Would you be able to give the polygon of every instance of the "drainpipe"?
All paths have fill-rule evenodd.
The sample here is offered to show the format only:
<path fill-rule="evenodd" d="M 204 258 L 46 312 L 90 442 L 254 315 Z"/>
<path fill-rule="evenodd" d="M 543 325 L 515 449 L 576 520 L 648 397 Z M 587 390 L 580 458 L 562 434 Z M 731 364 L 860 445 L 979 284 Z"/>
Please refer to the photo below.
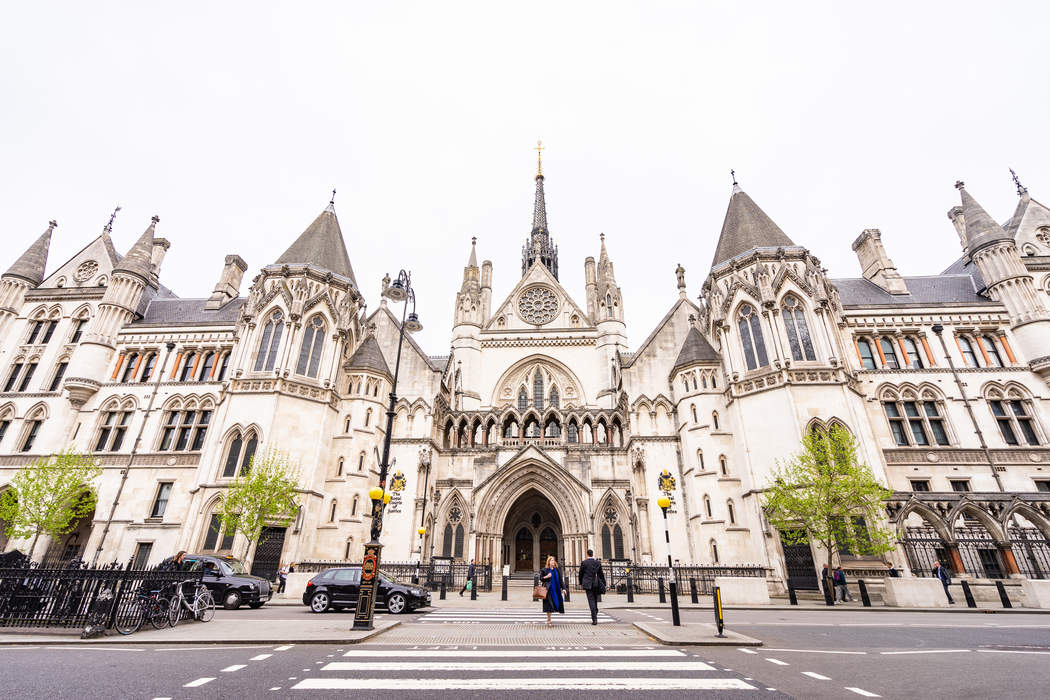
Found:
<path fill-rule="evenodd" d="M 950 368 L 964 404 L 990 469 L 1000 492 L 1005 491 L 998 473 L 995 468 L 990 451 L 987 445 L 970 402 L 967 397 L 964 385 L 955 366 L 942 334 L 944 329 L 942 325 L 936 324 L 931 329 L 938 338 Z"/>
<path fill-rule="evenodd" d="M 167 361 L 175 347 L 175 343 L 169 341 L 166 346 L 167 353 L 157 369 L 156 380 L 136 438 L 126 464 L 121 473 L 121 480 L 112 504 L 110 512 L 100 537 L 96 551 L 92 561 L 92 568 L 94 568 L 102 552 L 104 542 L 112 524 L 121 495 L 128 479 L 129 472 L 139 447 L 144 430 L 155 401 L 163 376 Z"/>

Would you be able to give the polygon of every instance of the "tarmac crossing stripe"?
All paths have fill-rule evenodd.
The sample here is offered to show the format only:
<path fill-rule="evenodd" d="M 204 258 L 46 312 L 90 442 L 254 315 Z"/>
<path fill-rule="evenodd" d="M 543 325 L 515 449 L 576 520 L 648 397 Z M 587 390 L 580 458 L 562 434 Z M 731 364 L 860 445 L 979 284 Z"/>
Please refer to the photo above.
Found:
<path fill-rule="evenodd" d="M 443 671 L 463 671 L 480 672 L 503 671 L 531 671 L 539 673 L 547 671 L 651 671 L 654 665 L 649 661 L 613 661 L 553 662 L 541 661 L 539 662 L 442 662 L 439 667 Z M 436 665 L 431 662 L 332 662 L 319 669 L 325 671 L 358 672 L 433 671 Z M 703 662 L 679 661 L 665 667 L 667 671 L 696 672 L 715 671 L 715 667 Z"/>
<path fill-rule="evenodd" d="M 202 677 L 188 683 L 182 686 L 186 688 L 198 687 L 203 685 L 215 679 L 215 677 Z"/>
<path fill-rule="evenodd" d="M 828 677 L 814 672 L 806 671 L 801 674 L 819 680 L 832 680 Z"/>
<path fill-rule="evenodd" d="M 882 655 L 900 655 L 923 654 L 954 653 L 967 653 L 972 650 L 966 649 L 941 649 L 939 650 L 916 650 L 900 651 L 878 652 Z"/>
<path fill-rule="evenodd" d="M 606 650 L 518 650 L 514 649 L 498 650 L 475 650 L 471 651 L 411 649 L 386 651 L 382 650 L 351 650 L 344 653 L 343 657 L 374 658 L 390 657 L 402 659 L 407 651 L 414 658 L 494 658 L 503 657 L 526 658 L 587 658 L 608 656 L 613 657 L 686 657 L 684 652 L 674 649 Z"/>
<path fill-rule="evenodd" d="M 222 669 L 221 668 L 221 672 L 234 672 L 241 669 L 245 668 L 247 664 L 235 664 Z"/>
<path fill-rule="evenodd" d="M 881 696 L 859 688 L 855 687 L 845 687 L 845 689 L 865 697 L 872 697 L 877 698 Z"/>
<path fill-rule="evenodd" d="M 749 654 L 757 654 L 757 652 L 756 651 L 744 648 L 738 648 L 738 651 Z"/>
<path fill-rule="evenodd" d="M 1000 653 L 1023 654 L 1036 654 L 1045 655 L 1050 654 L 1050 651 L 1036 651 L 1014 650 L 979 649 L 977 651 L 981 653 Z"/>
<path fill-rule="evenodd" d="M 285 651 L 289 649 L 294 645 L 285 645 L 279 646 L 274 648 L 275 651 Z"/>
<path fill-rule="evenodd" d="M 250 661 L 259 661 L 264 660 L 271 657 L 272 654 L 267 653 L 265 654 L 260 654 L 255 656 L 250 659 Z"/>
<path fill-rule="evenodd" d="M 752 685 L 735 678 L 678 678 L 656 677 L 632 678 L 566 678 L 528 677 L 524 678 L 340 678 L 316 678 L 304 679 L 291 688 L 296 690 L 497 690 L 505 692 L 511 690 L 707 690 L 756 689 Z"/>
<path fill-rule="evenodd" d="M 791 665 L 786 662 L 773 658 L 766 658 L 767 661 L 778 665 L 784 666 Z"/>

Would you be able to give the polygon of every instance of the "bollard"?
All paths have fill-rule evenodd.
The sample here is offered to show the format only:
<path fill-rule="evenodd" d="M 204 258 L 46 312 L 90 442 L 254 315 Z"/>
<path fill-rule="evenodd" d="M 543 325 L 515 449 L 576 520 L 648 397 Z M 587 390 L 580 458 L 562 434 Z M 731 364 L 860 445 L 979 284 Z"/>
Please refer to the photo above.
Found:
<path fill-rule="evenodd" d="M 564 589 L 565 593 L 564 598 L 564 602 L 570 602 L 571 598 L 570 597 L 570 589 L 571 587 L 568 582 L 565 582 L 565 587 Z"/>
<path fill-rule="evenodd" d="M 658 580 L 659 596 L 659 602 L 664 605 L 667 602 L 666 599 L 664 584 L 664 580 L 661 576 Z"/>
<path fill-rule="evenodd" d="M 723 631 L 724 627 L 724 621 L 720 588 L 721 587 L 715 586 L 713 593 L 713 606 L 718 634 L 716 635 L 719 637 L 724 637 Z"/>
<path fill-rule="evenodd" d="M 960 582 L 967 605 L 968 608 L 976 608 L 977 605 L 967 580 L 961 580 Z"/>
<path fill-rule="evenodd" d="M 694 605 L 699 603 L 698 596 L 698 592 L 695 578 L 690 577 L 690 585 L 691 601 Z"/>
<path fill-rule="evenodd" d="M 439 600 L 446 600 L 446 580 L 444 576 L 442 576 L 440 584 L 440 589 Z"/>
<path fill-rule="evenodd" d="M 501 601 L 508 601 L 508 577 L 503 575 L 502 580 L 502 586 Z"/>
<path fill-rule="evenodd" d="M 867 590 L 866 583 L 861 579 L 858 580 L 858 585 L 862 601 L 863 607 L 871 607 L 871 603 L 869 595 Z"/>
<path fill-rule="evenodd" d="M 471 579 L 472 586 L 471 584 L 471 593 L 470 600 L 477 600 L 477 574 Z"/>
<path fill-rule="evenodd" d="M 669 583 L 669 588 L 671 601 L 672 621 L 673 626 L 681 626 L 680 612 L 678 603 L 677 584 L 676 580 L 672 579 Z"/>
<path fill-rule="evenodd" d="M 832 591 L 828 581 L 826 577 L 822 577 L 822 585 L 825 602 L 827 606 L 831 606 L 835 605 Z"/>
<path fill-rule="evenodd" d="M 1012 608 L 1012 604 L 1008 596 L 1004 585 L 1001 580 L 997 580 L 996 585 L 1003 608 Z"/>
<path fill-rule="evenodd" d="M 626 577 L 626 583 L 627 603 L 634 603 L 634 598 L 633 583 L 630 575 L 628 574 Z"/>
<path fill-rule="evenodd" d="M 794 606 L 798 606 L 798 601 L 797 596 L 795 590 L 793 586 L 789 584 L 788 587 L 789 601 L 790 605 Z"/>

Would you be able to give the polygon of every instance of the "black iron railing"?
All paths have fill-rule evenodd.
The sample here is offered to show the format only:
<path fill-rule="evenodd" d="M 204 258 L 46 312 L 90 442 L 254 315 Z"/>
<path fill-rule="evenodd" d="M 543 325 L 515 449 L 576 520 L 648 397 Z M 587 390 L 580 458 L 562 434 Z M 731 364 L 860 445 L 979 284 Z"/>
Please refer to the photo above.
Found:
<path fill-rule="evenodd" d="M 154 569 L 145 570 L 114 564 L 100 568 L 87 568 L 78 560 L 61 567 L 47 567 L 34 565 L 0 568 L 0 627 L 46 627 L 75 628 L 91 626 L 109 629 L 121 618 L 132 618 L 138 614 L 139 596 L 168 591 L 180 582 L 195 578 L 200 582 L 203 573 Z"/>
<path fill-rule="evenodd" d="M 447 589 L 462 587 L 466 582 L 470 564 L 445 560 L 430 562 L 398 562 L 382 561 L 381 570 L 398 581 L 406 583 L 417 581 L 421 584 L 436 591 L 443 579 Z M 344 560 L 320 560 L 299 562 L 295 563 L 295 571 L 305 573 L 319 573 L 329 568 L 352 566 L 360 566 L 360 562 Z M 477 565 L 475 573 L 479 590 L 493 590 L 493 567 L 489 565 Z"/>
<path fill-rule="evenodd" d="M 654 594 L 659 592 L 659 580 L 663 579 L 666 588 L 669 580 L 669 566 L 636 566 L 605 562 L 608 590 L 626 594 L 628 577 L 635 594 Z M 715 577 L 747 577 L 766 578 L 768 568 L 751 564 L 733 566 L 698 566 L 686 565 L 674 567 L 675 575 L 679 585 L 679 591 L 688 594 L 690 579 L 696 579 L 699 595 L 712 595 Z M 574 576 L 572 582 L 575 588 L 577 583 Z"/>

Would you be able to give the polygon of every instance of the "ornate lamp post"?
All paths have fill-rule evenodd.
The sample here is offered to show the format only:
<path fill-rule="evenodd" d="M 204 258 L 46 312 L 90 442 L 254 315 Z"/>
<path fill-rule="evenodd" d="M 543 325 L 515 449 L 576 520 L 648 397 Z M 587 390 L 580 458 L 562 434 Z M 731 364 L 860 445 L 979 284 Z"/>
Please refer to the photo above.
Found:
<path fill-rule="evenodd" d="M 667 514 L 670 506 L 670 499 L 666 496 L 662 496 L 656 502 L 663 512 L 665 529 L 665 538 L 667 549 L 667 558 L 669 570 L 669 586 L 671 601 L 673 626 L 681 626 L 677 594 L 677 586 L 675 572 L 673 567 Z"/>
<path fill-rule="evenodd" d="M 393 380 L 390 394 L 378 487 L 371 489 L 369 495 L 372 502 L 370 541 L 365 544 L 362 566 L 362 577 L 358 601 L 355 612 L 353 630 L 373 630 L 374 607 L 378 586 L 382 546 L 380 542 L 385 506 L 390 500 L 390 494 L 386 491 L 390 454 L 391 437 L 397 397 L 397 386 L 403 343 L 406 330 L 413 333 L 423 329 L 415 309 L 416 300 L 409 273 L 401 269 L 397 279 L 384 289 L 383 294 L 393 302 L 405 302 L 399 334 Z M 412 313 L 408 312 L 408 301 L 412 302 Z"/>

